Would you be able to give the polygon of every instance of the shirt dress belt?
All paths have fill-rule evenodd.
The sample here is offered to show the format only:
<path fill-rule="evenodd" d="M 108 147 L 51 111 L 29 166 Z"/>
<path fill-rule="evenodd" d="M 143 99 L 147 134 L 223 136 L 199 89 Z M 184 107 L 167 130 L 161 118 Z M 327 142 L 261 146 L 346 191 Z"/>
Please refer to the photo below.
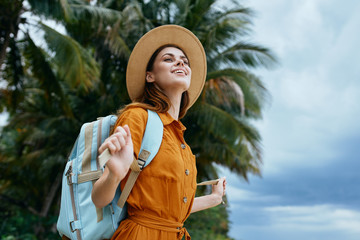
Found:
<path fill-rule="evenodd" d="M 172 232 L 177 232 L 178 234 L 178 239 L 182 239 L 185 234 L 185 240 L 191 240 L 191 238 L 185 227 L 183 227 L 183 223 L 181 223 L 162 218 L 154 216 L 143 211 L 136 211 L 131 213 L 131 216 L 128 217 L 128 219 L 142 226 L 146 227 L 163 231 Z"/>

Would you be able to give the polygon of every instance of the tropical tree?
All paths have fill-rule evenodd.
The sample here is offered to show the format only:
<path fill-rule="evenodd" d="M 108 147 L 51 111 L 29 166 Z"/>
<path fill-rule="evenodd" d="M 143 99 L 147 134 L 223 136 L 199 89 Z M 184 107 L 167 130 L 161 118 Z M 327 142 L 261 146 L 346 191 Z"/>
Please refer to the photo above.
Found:
<path fill-rule="evenodd" d="M 77 0 L 41 1 L 5 0 L 0 7 L 1 15 L 0 62 L 2 71 L 0 77 L 0 109 L 9 113 L 8 124 L 1 130 L 0 149 L 0 207 L 1 217 L 6 220 L 0 226 L 0 231 L 21 238 L 36 236 L 40 238 L 56 237 L 54 226 L 59 209 L 59 194 L 61 174 L 68 154 L 82 123 L 94 120 L 99 116 L 115 113 L 118 108 L 130 102 L 125 85 L 125 74 L 128 57 L 137 40 L 150 29 L 165 24 L 176 24 L 184 26 L 194 32 L 203 44 L 207 55 L 208 65 L 207 81 L 202 95 L 183 120 L 188 129 L 185 136 L 197 157 L 198 181 L 217 178 L 217 165 L 221 165 L 247 179 L 248 173 L 260 174 L 261 152 L 260 135 L 249 121 L 262 118 L 261 111 L 269 96 L 261 80 L 253 74 L 252 70 L 260 66 L 270 67 L 275 61 L 272 52 L 264 47 L 242 41 L 249 32 L 251 11 L 235 2 L 228 9 L 220 5 L 220 1 L 211 0 L 165 1 L 103 0 L 93 1 Z M 188 223 L 191 233 L 199 238 L 226 239 L 228 228 L 227 212 L 221 207 L 192 215 Z M 202 219 L 208 220 L 202 232 L 192 226 L 198 226 Z M 210 189 L 199 189 L 204 193 Z M 25 220 L 28 226 L 22 228 Z"/>
<path fill-rule="evenodd" d="M 59 194 L 62 170 L 68 154 L 76 136 L 81 123 L 92 120 L 96 114 L 103 114 L 99 109 L 108 113 L 109 109 L 98 107 L 102 102 L 96 102 L 97 96 L 101 95 L 102 101 L 106 101 L 105 89 L 100 79 L 100 67 L 94 55 L 95 49 L 79 42 L 67 34 L 62 33 L 48 25 L 57 22 L 58 26 L 65 26 L 67 22 L 71 24 L 85 19 L 87 14 L 93 12 L 94 18 L 99 17 L 95 14 L 104 12 L 104 21 L 116 21 L 118 12 L 114 10 L 92 7 L 82 1 L 72 1 L 70 9 L 70 1 L 29 1 L 25 2 L 18 0 L 15 6 L 13 1 L 4 1 L 1 10 L 12 10 L 2 13 L 1 25 L 3 40 L 1 47 L 1 53 L 6 53 L 2 67 L 1 79 L 2 87 L 0 92 L 1 98 L 0 107 L 10 113 L 9 122 L 1 132 L 0 155 L 1 180 L 0 184 L 1 216 L 5 219 L 0 227 L 6 233 L 12 233 L 22 239 L 31 233 L 35 236 L 48 236 L 54 224 L 58 210 Z M 87 105 L 89 101 L 96 104 L 91 108 Z M 28 227 L 22 227 L 26 220 Z M 45 23 L 49 18 L 53 22 Z"/>

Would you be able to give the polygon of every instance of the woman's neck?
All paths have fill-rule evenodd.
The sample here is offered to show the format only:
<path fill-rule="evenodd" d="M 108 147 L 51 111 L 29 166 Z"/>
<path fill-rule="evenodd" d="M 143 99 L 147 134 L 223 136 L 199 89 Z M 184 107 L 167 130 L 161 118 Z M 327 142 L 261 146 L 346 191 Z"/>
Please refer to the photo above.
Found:
<path fill-rule="evenodd" d="M 170 110 L 169 108 L 168 113 L 174 118 L 172 119 L 178 120 L 179 116 L 181 102 L 182 94 L 174 96 L 169 96 L 169 99 L 171 103 Z"/>

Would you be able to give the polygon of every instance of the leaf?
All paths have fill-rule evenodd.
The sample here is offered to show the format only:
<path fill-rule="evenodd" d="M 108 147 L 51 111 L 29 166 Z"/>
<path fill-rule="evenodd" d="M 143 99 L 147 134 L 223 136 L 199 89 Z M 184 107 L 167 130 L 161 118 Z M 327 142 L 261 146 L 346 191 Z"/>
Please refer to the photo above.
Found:
<path fill-rule="evenodd" d="M 121 23 L 120 19 L 115 25 L 111 27 L 109 25 L 108 30 L 108 32 L 104 43 L 108 45 L 111 52 L 118 56 L 123 56 L 128 59 L 130 56 L 131 51 L 130 50 L 125 40 L 121 37 L 119 33 L 119 28 Z"/>
<path fill-rule="evenodd" d="M 95 21 L 99 23 L 114 23 L 120 18 L 121 18 L 122 14 L 121 12 L 113 9 L 96 6 L 93 6 L 81 4 L 70 4 L 69 6 L 75 15 L 73 16 L 75 21 L 84 20 L 89 21 Z"/>
<path fill-rule="evenodd" d="M 48 62 L 45 56 L 45 52 L 42 49 L 38 48 L 27 33 L 25 40 L 26 41 L 24 55 L 28 59 L 31 70 L 32 75 L 40 82 L 40 87 L 44 90 L 46 95 L 46 99 L 50 104 L 54 95 L 54 94 L 60 98 L 61 106 L 67 116 L 71 116 L 72 112 L 68 102 L 65 96 L 59 83 L 57 78 L 54 73 L 51 66 Z"/>
<path fill-rule="evenodd" d="M 250 67 L 255 67 L 264 66 L 268 68 L 273 67 L 276 60 L 273 53 L 269 49 L 262 47 L 258 46 L 254 44 L 242 42 L 239 42 L 226 49 L 213 58 L 216 59 L 220 62 L 230 64 L 234 66 L 247 68 Z"/>
<path fill-rule="evenodd" d="M 87 91 L 95 85 L 99 80 L 99 69 L 98 65 L 95 60 L 91 55 L 89 51 L 84 48 L 77 42 L 74 39 L 62 34 L 42 23 L 40 23 L 41 28 L 45 31 L 45 40 L 49 47 L 54 53 L 54 61 L 56 62 L 57 72 L 60 78 L 65 80 L 72 88 L 79 88 Z"/>
<path fill-rule="evenodd" d="M 60 0 L 60 3 L 63 10 L 64 17 L 66 21 L 71 21 L 71 20 L 73 17 L 73 13 L 67 0 Z"/>
<path fill-rule="evenodd" d="M 245 115 L 248 117 L 258 119 L 262 117 L 261 113 L 261 109 L 263 108 L 265 103 L 269 101 L 270 95 L 261 81 L 258 77 L 248 71 L 240 69 L 231 68 L 227 68 L 214 71 L 208 73 L 207 77 L 208 81 L 211 79 L 224 78 L 232 81 L 238 85 L 241 89 L 243 93 L 244 97 L 245 109 Z M 205 87 L 203 95 L 207 94 Z M 230 96 L 232 91 L 230 89 Z"/>

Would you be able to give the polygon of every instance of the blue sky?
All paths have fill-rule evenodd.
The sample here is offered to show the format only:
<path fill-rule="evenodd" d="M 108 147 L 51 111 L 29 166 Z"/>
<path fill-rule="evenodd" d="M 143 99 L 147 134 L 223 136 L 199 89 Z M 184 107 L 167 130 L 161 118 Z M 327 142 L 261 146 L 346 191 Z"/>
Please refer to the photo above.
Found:
<path fill-rule="evenodd" d="M 255 74 L 262 78 L 272 96 L 271 104 L 265 110 L 263 120 L 256 123 L 263 137 L 264 161 L 262 168 L 262 178 L 251 176 L 249 184 L 224 170 L 222 171 L 228 178 L 228 197 L 231 211 L 230 218 L 232 222 L 230 235 L 237 240 L 316 240 L 320 239 L 335 240 L 360 240 L 360 126 L 359 122 L 360 118 L 360 33 L 359 29 L 360 17 L 360 2 L 355 0 L 336 1 L 329 0 L 241 0 L 242 4 L 256 11 L 251 41 L 259 43 L 272 49 L 279 57 L 280 65 L 273 70 L 255 70 Z"/>

